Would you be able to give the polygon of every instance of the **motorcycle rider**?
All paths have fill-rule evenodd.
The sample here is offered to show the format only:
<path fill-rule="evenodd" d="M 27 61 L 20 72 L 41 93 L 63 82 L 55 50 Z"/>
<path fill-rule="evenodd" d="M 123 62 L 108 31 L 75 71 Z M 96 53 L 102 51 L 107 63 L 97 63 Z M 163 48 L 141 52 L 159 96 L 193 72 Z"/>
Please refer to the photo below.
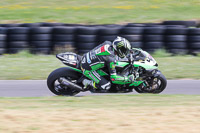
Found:
<path fill-rule="evenodd" d="M 84 86 L 85 89 L 93 88 L 97 88 L 101 89 L 106 90 L 110 89 L 111 85 L 110 81 L 101 76 L 97 73 L 97 70 L 102 69 L 100 68 L 106 67 L 108 68 L 111 80 L 113 83 L 124 82 L 133 82 L 134 80 L 134 75 L 132 74 L 128 76 L 118 75 L 116 72 L 115 66 L 116 64 L 116 55 L 120 57 L 121 58 L 123 58 L 130 52 L 131 48 L 129 41 L 124 38 L 120 37 L 118 37 L 113 41 L 114 42 L 106 41 L 93 49 L 89 52 L 83 55 L 81 62 L 81 68 L 85 76 L 91 80 L 85 79 L 82 82 Z"/>

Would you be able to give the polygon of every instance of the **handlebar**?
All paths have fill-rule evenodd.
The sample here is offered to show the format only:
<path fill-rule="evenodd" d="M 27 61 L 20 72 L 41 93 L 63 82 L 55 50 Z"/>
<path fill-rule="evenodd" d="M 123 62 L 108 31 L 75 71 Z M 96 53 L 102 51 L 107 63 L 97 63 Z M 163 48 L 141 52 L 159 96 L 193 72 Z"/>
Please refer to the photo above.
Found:
<path fill-rule="evenodd" d="M 135 52 L 134 50 L 130 50 L 130 54 L 128 56 L 129 63 L 131 68 L 129 73 L 132 74 L 133 74 L 134 70 L 134 62 L 136 58 L 136 56 L 137 56 L 142 52 L 140 51 Z"/>
<path fill-rule="evenodd" d="M 134 61 L 134 60 L 136 57 L 137 56 L 142 52 L 139 51 L 135 52 L 134 50 L 130 50 L 130 54 L 128 56 L 129 63 L 133 65 Z"/>

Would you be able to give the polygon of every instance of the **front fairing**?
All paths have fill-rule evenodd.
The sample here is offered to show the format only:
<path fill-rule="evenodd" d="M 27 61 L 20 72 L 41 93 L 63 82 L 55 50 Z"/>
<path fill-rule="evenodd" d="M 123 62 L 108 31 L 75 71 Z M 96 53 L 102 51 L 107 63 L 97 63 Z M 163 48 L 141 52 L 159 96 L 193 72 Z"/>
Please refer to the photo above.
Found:
<path fill-rule="evenodd" d="M 142 67 L 146 69 L 147 70 L 156 69 L 158 68 L 157 65 L 158 67 L 157 63 L 153 57 L 147 52 L 140 49 L 134 49 L 135 52 L 140 52 L 140 54 L 135 57 L 134 66 L 135 67 Z M 121 59 L 119 58 L 116 64 L 116 67 L 120 67 L 122 68 L 128 65 L 129 64 L 128 59 L 128 58 Z"/>
<path fill-rule="evenodd" d="M 146 70 L 157 69 L 159 67 L 152 65 L 151 65 L 148 63 L 143 63 L 143 61 L 135 61 L 134 63 L 134 67 L 142 67 L 146 69 Z"/>
<path fill-rule="evenodd" d="M 145 70 L 150 71 L 156 69 L 158 69 L 158 65 L 154 58 L 147 52 L 140 49 L 132 49 L 136 52 L 138 52 L 140 53 L 136 56 L 135 57 L 134 64 L 133 64 L 135 68 L 140 67 L 144 68 Z M 129 63 L 128 58 L 123 58 L 125 59 L 119 59 L 116 64 L 116 68 L 122 68 L 122 69 L 129 65 Z M 136 80 L 135 82 L 131 83 L 123 83 L 126 84 L 131 84 L 128 86 L 138 86 L 145 81 L 141 80 Z"/>
<path fill-rule="evenodd" d="M 151 69 L 155 69 L 159 68 L 156 66 L 158 66 L 156 61 L 155 60 L 148 52 L 144 51 L 141 49 L 132 49 L 136 52 L 140 52 L 140 54 L 136 56 L 135 63 L 134 61 L 134 66 L 136 67 L 140 66 L 146 69 L 147 70 Z"/>

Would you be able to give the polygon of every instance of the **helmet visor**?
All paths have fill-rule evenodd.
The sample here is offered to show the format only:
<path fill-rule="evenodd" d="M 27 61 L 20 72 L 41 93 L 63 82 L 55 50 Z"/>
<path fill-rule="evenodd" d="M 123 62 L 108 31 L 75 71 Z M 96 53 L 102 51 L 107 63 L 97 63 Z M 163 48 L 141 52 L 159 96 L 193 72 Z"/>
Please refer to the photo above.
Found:
<path fill-rule="evenodd" d="M 125 47 L 120 47 L 122 48 L 118 49 L 119 56 L 121 57 L 125 57 L 128 53 L 129 49 L 128 51 Z"/>

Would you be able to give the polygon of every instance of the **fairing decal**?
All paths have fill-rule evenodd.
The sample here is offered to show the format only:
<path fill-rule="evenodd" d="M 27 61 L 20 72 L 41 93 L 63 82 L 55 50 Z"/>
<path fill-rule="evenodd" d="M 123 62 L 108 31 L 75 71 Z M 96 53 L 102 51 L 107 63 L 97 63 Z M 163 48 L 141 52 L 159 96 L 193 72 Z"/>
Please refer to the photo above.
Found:
<path fill-rule="evenodd" d="M 128 86 L 138 86 L 145 81 L 136 81 L 134 82 Z"/>
<path fill-rule="evenodd" d="M 80 73 L 84 73 L 79 69 L 75 68 L 69 66 L 65 66 L 68 67 Z"/>

